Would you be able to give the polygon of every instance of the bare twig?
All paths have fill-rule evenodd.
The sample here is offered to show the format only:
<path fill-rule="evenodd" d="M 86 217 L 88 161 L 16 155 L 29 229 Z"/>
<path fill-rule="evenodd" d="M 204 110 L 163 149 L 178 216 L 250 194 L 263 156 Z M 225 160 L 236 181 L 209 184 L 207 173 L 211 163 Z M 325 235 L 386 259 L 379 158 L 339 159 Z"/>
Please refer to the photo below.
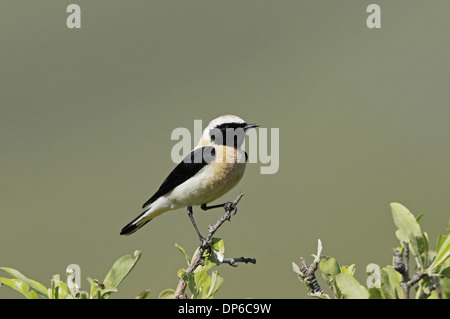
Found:
<path fill-rule="evenodd" d="M 410 288 L 421 280 L 426 274 L 421 271 L 417 271 L 410 279 L 409 274 L 409 245 L 407 242 L 403 242 L 404 249 L 404 253 L 403 253 L 397 249 L 394 249 L 394 269 L 398 271 L 402 275 L 403 279 L 400 283 L 403 291 L 403 299 L 409 299 Z M 403 262 L 403 257 L 405 258 L 405 262 Z"/>
<path fill-rule="evenodd" d="M 318 264 L 317 260 L 313 260 L 315 261 L 308 267 L 304 258 L 302 256 L 301 258 L 302 266 L 300 267 L 301 275 L 305 282 L 312 295 L 320 295 L 323 293 L 323 289 L 320 286 L 315 276 L 315 272 L 318 268 Z"/>
<path fill-rule="evenodd" d="M 237 267 L 238 266 L 238 262 L 251 263 L 256 264 L 256 259 L 252 258 L 238 257 L 240 258 L 224 258 L 222 262 L 223 263 L 227 263 L 231 266 L 233 267 Z"/>
<path fill-rule="evenodd" d="M 183 299 L 187 298 L 185 291 L 187 284 L 185 279 L 194 272 L 197 267 L 203 263 L 203 255 L 206 250 L 210 249 L 212 242 L 212 238 L 215 233 L 222 224 L 226 221 L 231 219 L 231 212 L 234 210 L 244 194 L 243 192 L 240 192 L 236 199 L 228 205 L 224 205 L 225 211 L 224 215 L 214 224 L 208 227 L 208 233 L 202 242 L 196 254 L 192 259 L 190 264 L 185 271 L 185 276 L 179 280 L 179 282 L 174 294 L 176 299 Z M 228 263 L 233 266 L 237 266 L 237 262 L 249 262 L 256 263 L 255 259 L 240 257 L 242 258 L 227 258 L 222 262 Z"/>

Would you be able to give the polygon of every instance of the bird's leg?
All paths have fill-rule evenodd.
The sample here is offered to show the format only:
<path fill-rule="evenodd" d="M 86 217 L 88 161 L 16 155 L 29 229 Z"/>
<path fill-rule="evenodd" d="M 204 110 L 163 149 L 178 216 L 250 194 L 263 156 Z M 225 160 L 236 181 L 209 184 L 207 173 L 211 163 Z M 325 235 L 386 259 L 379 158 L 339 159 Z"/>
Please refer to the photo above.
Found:
<path fill-rule="evenodd" d="M 207 206 L 207 205 L 205 202 L 204 204 L 200 204 L 202 205 L 200 206 L 202 210 L 206 211 L 212 209 L 222 207 L 224 207 L 225 203 L 211 206 Z"/>
<path fill-rule="evenodd" d="M 238 213 L 237 212 L 237 203 L 233 202 L 226 202 L 226 203 L 215 205 L 209 206 L 205 203 L 200 206 L 203 211 L 204 209 L 204 211 L 216 208 L 222 207 L 226 210 L 224 211 L 230 211 L 228 212 L 234 211 L 234 214 Z"/>
<path fill-rule="evenodd" d="M 192 223 L 199 238 L 200 244 L 200 246 L 205 247 L 209 246 L 208 245 L 208 242 L 206 242 L 205 238 L 201 235 L 199 230 L 194 219 L 193 215 L 193 211 L 192 206 L 188 206 L 187 209 L 188 213 L 188 217 L 189 217 Z"/>

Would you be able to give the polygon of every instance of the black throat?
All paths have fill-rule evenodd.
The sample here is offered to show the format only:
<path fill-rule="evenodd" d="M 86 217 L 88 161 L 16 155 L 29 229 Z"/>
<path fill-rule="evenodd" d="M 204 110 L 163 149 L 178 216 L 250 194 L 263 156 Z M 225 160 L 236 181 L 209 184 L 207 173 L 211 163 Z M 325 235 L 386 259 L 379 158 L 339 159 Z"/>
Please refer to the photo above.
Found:
<path fill-rule="evenodd" d="M 245 137 L 245 127 L 248 123 L 225 123 L 215 127 L 215 128 L 211 129 L 209 133 L 211 141 L 215 144 L 228 146 L 236 148 L 240 145 Z"/>

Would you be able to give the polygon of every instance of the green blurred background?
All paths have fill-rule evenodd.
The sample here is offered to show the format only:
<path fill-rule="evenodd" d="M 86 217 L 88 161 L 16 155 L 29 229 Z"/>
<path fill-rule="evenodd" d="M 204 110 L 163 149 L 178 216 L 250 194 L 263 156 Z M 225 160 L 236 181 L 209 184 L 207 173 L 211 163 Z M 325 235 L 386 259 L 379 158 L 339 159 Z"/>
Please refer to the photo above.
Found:
<path fill-rule="evenodd" d="M 193 129 L 194 119 L 202 119 L 204 125 L 218 115 L 231 113 L 267 128 L 280 128 L 280 168 L 275 175 L 260 175 L 260 163 L 250 164 L 240 185 L 221 200 L 233 200 L 240 189 L 246 193 L 239 206 L 239 213 L 215 235 L 224 238 L 227 257 L 256 257 L 257 265 L 220 266 L 219 271 L 225 280 L 217 298 L 305 298 L 306 290 L 291 269 L 291 262 L 315 252 L 318 238 L 322 239 L 325 254 L 334 256 L 342 264 L 357 263 L 356 277 L 365 283 L 367 263 L 391 264 L 393 247 L 398 246 L 388 204 L 397 200 L 416 214 L 423 212 L 422 228 L 429 233 L 433 248 L 438 234 L 445 232 L 450 212 L 450 33 L 450 1 L 376 1 L 381 7 L 382 29 L 372 30 L 366 27 L 366 6 L 374 1 L 217 1 L 75 0 L 81 7 L 81 29 L 73 30 L 66 28 L 66 8 L 72 1 L 0 1 L 0 210 L 0 266 L 13 267 L 48 286 L 52 274 L 59 273 L 64 277 L 66 266 L 73 263 L 81 265 L 82 288 L 88 289 L 87 276 L 102 280 L 116 258 L 140 248 L 143 257 L 113 297 L 130 298 L 149 288 L 154 299 L 164 289 L 177 287 L 177 270 L 186 264 L 175 242 L 192 254 L 199 242 L 184 210 L 167 213 L 130 237 L 119 236 L 120 229 L 140 212 L 141 205 L 151 196 L 175 164 L 170 159 L 172 129 L 179 127 Z M 203 231 L 221 215 L 220 211 L 201 212 L 197 208 L 196 219 Z M 5 286 L 0 289 L 0 298 L 22 297 Z"/>

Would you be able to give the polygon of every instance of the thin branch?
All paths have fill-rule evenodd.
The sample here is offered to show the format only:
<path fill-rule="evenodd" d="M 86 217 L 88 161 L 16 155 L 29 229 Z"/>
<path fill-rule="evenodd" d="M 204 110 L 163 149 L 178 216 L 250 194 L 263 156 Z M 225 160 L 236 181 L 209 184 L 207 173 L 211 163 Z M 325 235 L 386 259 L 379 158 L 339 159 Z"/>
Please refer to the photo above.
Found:
<path fill-rule="evenodd" d="M 231 218 L 231 212 L 234 210 L 236 213 L 236 206 L 244 195 L 244 193 L 240 192 L 236 199 L 229 204 L 224 206 L 225 210 L 224 214 L 215 224 L 208 227 L 208 233 L 202 242 L 198 250 L 196 255 L 192 258 L 191 263 L 185 271 L 185 276 L 179 280 L 178 286 L 175 291 L 175 299 L 186 299 L 187 297 L 185 291 L 187 284 L 184 278 L 186 278 L 192 274 L 198 266 L 203 263 L 203 255 L 206 250 L 210 249 L 212 242 L 212 238 L 215 233 L 221 226 L 225 221 L 229 221 Z M 233 259 L 237 261 L 250 262 L 254 263 L 257 261 L 253 259 L 241 257 L 241 258 Z M 234 260 L 232 259 L 224 259 L 224 262 L 229 263 L 233 266 L 231 260 Z"/>
<path fill-rule="evenodd" d="M 315 272 L 318 268 L 318 264 L 317 260 L 313 260 L 315 261 L 308 267 L 304 258 L 302 256 L 301 258 L 302 266 L 300 267 L 301 275 L 305 282 L 305 283 L 310 291 L 311 295 L 321 295 L 323 292 L 323 290 L 319 284 L 316 277 L 315 276 Z"/>
<path fill-rule="evenodd" d="M 394 269 L 402 275 L 403 279 L 400 283 L 403 291 L 403 299 L 409 299 L 410 288 L 421 280 L 426 274 L 421 271 L 417 271 L 410 279 L 409 274 L 409 245 L 407 242 L 403 242 L 404 249 L 404 253 L 397 249 L 394 249 Z M 403 257 L 405 258 L 405 262 L 403 262 Z"/>
<path fill-rule="evenodd" d="M 226 263 L 233 267 L 237 267 L 239 262 L 250 263 L 256 264 L 256 259 L 252 258 L 238 257 L 240 258 L 224 258 L 222 262 L 222 263 Z"/>

